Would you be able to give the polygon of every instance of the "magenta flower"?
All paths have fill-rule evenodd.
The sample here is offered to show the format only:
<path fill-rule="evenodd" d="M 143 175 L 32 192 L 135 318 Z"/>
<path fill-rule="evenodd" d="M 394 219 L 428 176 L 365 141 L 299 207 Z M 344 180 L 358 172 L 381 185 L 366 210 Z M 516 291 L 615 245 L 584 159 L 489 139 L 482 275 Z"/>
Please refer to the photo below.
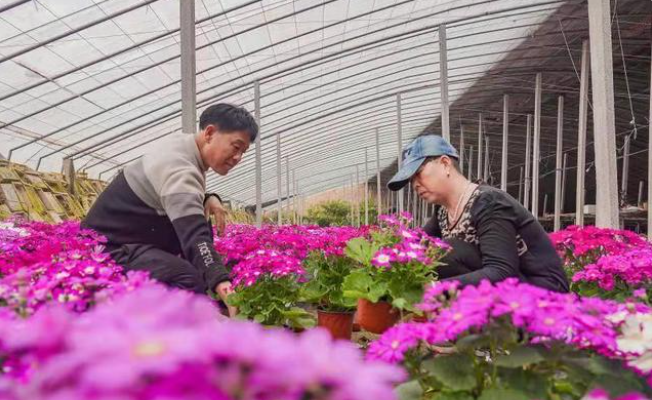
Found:
<path fill-rule="evenodd" d="M 217 311 L 208 298 L 181 291 L 167 289 L 157 284 L 149 284 L 107 303 L 101 304 L 80 317 L 56 305 L 42 307 L 33 318 L 25 320 L 9 320 L 0 325 L 0 357 L 26 369 L 22 383 L 18 384 L 12 374 L 0 377 L 0 397 L 14 400 L 79 399 L 124 399 L 128 400 L 181 399 L 300 399 L 318 395 L 323 400 L 349 399 L 354 400 L 369 399 L 394 400 L 393 385 L 405 377 L 401 370 L 383 363 L 365 362 L 357 348 L 349 343 L 333 342 L 326 333 L 317 330 L 298 336 L 284 331 L 266 329 L 252 323 L 219 320 Z"/>
<path fill-rule="evenodd" d="M 418 306 L 430 314 L 430 320 L 425 323 L 406 325 L 418 325 L 423 344 L 436 345 L 448 341 L 454 341 L 471 332 L 477 332 L 490 328 L 499 321 L 506 321 L 527 333 L 534 342 L 558 341 L 582 349 L 591 349 L 606 356 L 614 356 L 621 353 L 616 344 L 620 325 L 625 316 L 638 312 L 650 312 L 649 308 L 641 304 L 622 304 L 597 298 L 582 298 L 572 294 L 560 294 L 519 282 L 513 278 L 493 285 L 486 281 L 477 286 L 469 286 L 459 289 L 452 283 L 436 283 L 426 289 L 423 303 Z M 397 360 L 401 357 L 398 353 L 404 347 L 388 348 L 393 340 L 393 336 L 387 339 L 381 337 L 374 348 L 371 358 L 385 354 L 391 354 L 391 358 Z M 401 328 L 406 332 L 411 328 Z"/>

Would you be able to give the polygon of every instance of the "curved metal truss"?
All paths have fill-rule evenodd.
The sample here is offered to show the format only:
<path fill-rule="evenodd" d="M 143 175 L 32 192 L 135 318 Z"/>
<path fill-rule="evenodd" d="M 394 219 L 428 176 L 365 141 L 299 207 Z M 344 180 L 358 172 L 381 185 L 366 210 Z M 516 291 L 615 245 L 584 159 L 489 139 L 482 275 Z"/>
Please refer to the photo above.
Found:
<path fill-rule="evenodd" d="M 578 39 L 587 35 L 587 24 L 578 23 L 574 14 L 558 16 L 561 7 L 577 10 L 587 7 L 583 0 L 196 0 L 196 76 L 198 116 L 203 108 L 216 102 L 233 102 L 254 111 L 254 83 L 260 86 L 262 202 L 277 200 L 277 136 L 282 160 L 282 187 L 286 188 L 286 167 L 291 170 L 303 195 L 348 185 L 357 167 L 363 182 L 376 177 L 375 131 L 380 133 L 380 167 L 389 168 L 397 159 L 398 118 L 397 97 L 401 99 L 403 145 L 425 131 L 438 131 L 433 124 L 442 113 L 439 26 L 446 25 L 448 100 L 457 117 L 451 121 L 453 139 L 460 141 L 458 126 L 477 126 L 475 115 L 484 111 L 489 136 L 499 124 L 483 106 L 508 93 L 532 97 L 535 72 L 546 73 L 545 89 L 577 98 L 579 87 L 553 77 L 575 75 Z M 161 138 L 181 132 L 181 97 L 179 1 L 173 0 L 79 0 L 3 0 L 0 7 L 0 153 L 41 170 L 59 170 L 63 158 L 73 158 L 77 168 L 106 179 L 142 155 Z M 211 175 L 206 185 L 223 197 L 242 204 L 250 204 L 256 200 L 254 151 L 250 151 L 228 178 Z M 525 122 L 513 120 L 509 151 L 518 162 L 510 165 L 510 182 L 518 182 L 513 175 L 523 163 Z M 554 153 L 556 121 L 542 126 L 542 158 Z M 554 17 L 559 20 L 560 30 L 542 29 Z M 509 57 L 519 61 L 497 71 L 495 67 Z M 556 118 L 556 111 L 544 109 L 542 118 Z M 492 140 L 492 150 L 500 151 L 500 140 Z M 569 124 L 576 124 L 577 118 L 567 113 Z M 365 176 L 365 151 L 370 165 Z M 629 80 L 645 79 L 632 73 Z M 537 71 L 528 66 L 541 64 Z M 564 138 L 569 147 L 575 142 Z M 474 134 L 470 129 L 468 143 Z"/>

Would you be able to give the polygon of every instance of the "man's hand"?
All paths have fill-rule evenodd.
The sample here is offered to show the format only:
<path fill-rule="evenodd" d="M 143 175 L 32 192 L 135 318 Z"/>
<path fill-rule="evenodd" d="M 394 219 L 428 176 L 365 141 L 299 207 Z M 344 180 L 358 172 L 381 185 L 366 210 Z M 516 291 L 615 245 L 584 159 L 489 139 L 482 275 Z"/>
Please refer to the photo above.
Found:
<path fill-rule="evenodd" d="M 226 221 L 226 210 L 217 198 L 213 196 L 209 196 L 204 205 L 205 213 L 206 218 L 209 219 L 211 215 L 214 216 L 218 237 L 224 233 Z"/>
<path fill-rule="evenodd" d="M 227 306 L 229 317 L 234 317 L 237 313 L 237 308 L 229 305 L 227 301 L 227 298 L 233 291 L 232 287 L 230 282 L 225 281 L 218 284 L 215 289 L 215 293 L 217 293 L 220 298 Z"/>

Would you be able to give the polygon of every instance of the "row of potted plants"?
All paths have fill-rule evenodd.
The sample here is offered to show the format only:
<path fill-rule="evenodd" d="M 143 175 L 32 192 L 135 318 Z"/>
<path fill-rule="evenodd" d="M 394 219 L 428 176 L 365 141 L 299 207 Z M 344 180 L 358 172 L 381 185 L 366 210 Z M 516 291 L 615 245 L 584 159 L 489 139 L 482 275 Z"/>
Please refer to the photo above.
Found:
<path fill-rule="evenodd" d="M 335 338 L 350 339 L 355 311 L 357 310 L 357 321 L 362 328 L 373 333 L 381 333 L 397 322 L 403 313 L 421 313 L 413 306 L 420 301 L 426 284 L 436 279 L 436 268 L 447 249 L 447 244 L 428 236 L 420 230 L 407 228 L 411 217 L 405 213 L 400 218 L 387 216 L 381 218 L 383 226 L 371 229 L 345 241 L 338 237 L 338 230 L 330 231 L 335 237 L 326 247 L 311 248 L 304 257 L 288 248 L 260 249 L 251 252 L 240 259 L 233 268 L 235 292 L 229 299 L 230 303 L 239 308 L 242 317 L 255 320 L 265 325 L 281 325 L 302 329 L 317 324 L 327 328 Z M 313 317 L 309 310 L 317 312 L 317 322 Z M 340 245 L 333 246 L 333 241 Z"/>

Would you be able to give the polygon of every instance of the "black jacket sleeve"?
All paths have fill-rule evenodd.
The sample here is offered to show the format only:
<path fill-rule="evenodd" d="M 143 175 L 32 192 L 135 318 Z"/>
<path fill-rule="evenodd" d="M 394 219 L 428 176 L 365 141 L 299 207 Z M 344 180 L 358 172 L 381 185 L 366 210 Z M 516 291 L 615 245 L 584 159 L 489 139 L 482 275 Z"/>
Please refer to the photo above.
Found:
<path fill-rule="evenodd" d="M 518 277 L 520 264 L 516 241 L 516 230 L 513 211 L 511 206 L 500 198 L 488 192 L 487 194 L 478 198 L 472 208 L 471 214 L 472 222 L 477 230 L 479 245 L 482 261 L 482 268 L 472 272 L 452 278 L 459 281 L 462 285 L 477 284 L 486 279 L 493 283 L 501 281 L 509 277 Z"/>
<path fill-rule="evenodd" d="M 173 220 L 172 223 L 180 241 L 184 258 L 203 273 L 208 289 L 212 292 L 219 283 L 229 280 L 229 274 L 223 264 L 221 256 L 215 250 L 213 244 L 213 237 L 210 224 L 209 225 L 203 215 L 193 214 Z"/>

